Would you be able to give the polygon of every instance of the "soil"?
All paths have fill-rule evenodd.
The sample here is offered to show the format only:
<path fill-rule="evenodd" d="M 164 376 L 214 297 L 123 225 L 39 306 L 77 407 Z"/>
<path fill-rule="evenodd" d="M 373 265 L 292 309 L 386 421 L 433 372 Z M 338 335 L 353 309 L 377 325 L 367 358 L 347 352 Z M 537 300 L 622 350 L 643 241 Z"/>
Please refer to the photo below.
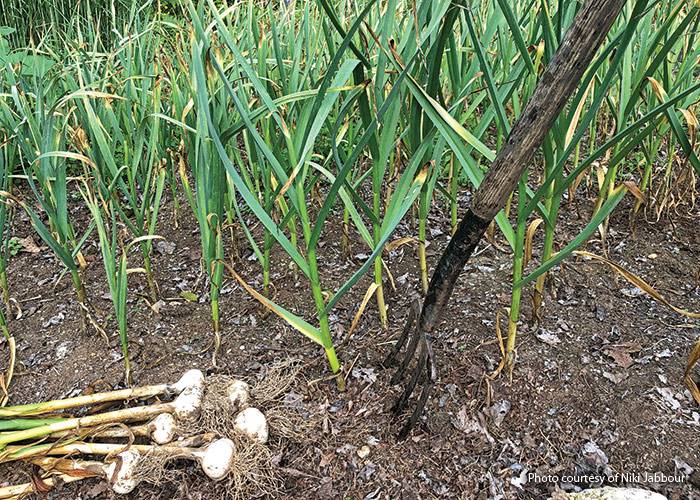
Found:
<path fill-rule="evenodd" d="M 392 416 L 390 409 L 403 387 L 388 385 L 393 370 L 380 367 L 401 331 L 412 300 L 419 297 L 420 279 L 416 249 L 406 244 L 384 256 L 397 290 L 385 283 L 390 329 L 382 329 L 372 300 L 347 345 L 338 352 L 347 376 L 348 392 L 337 391 L 322 350 L 273 314 L 267 314 L 234 279 L 226 277 L 221 296 L 223 351 L 218 369 L 213 368 L 207 348 L 212 337 L 206 280 L 201 271 L 198 227 L 185 201 L 181 199 L 178 226 L 174 228 L 173 201 L 167 200 L 157 233 L 165 239 L 154 248 L 153 267 L 162 304 L 157 314 L 147 305 L 147 282 L 139 273 L 130 275 L 129 338 L 133 370 L 139 385 L 176 381 L 187 368 L 198 367 L 208 375 L 227 374 L 258 384 L 279 360 L 296 360 L 301 371 L 285 394 L 313 422 L 312 431 L 296 438 L 273 428 L 268 446 L 280 482 L 268 498 L 321 499 L 380 499 L 413 498 L 516 499 L 547 498 L 557 485 L 566 491 L 598 485 L 634 486 L 657 491 L 673 499 L 700 499 L 700 409 L 682 383 L 687 358 L 698 337 L 698 322 L 675 312 L 643 294 L 600 262 L 571 257 L 553 271 L 546 288 L 542 321 L 537 329 L 530 320 L 529 288 L 524 292 L 516 367 L 511 377 L 488 378 L 501 361 L 496 334 L 497 312 L 510 304 L 511 257 L 497 234 L 495 245 L 482 241 L 458 283 L 443 323 L 432 340 L 439 368 L 438 379 L 421 420 L 408 439 L 398 442 L 395 436 L 408 415 Z M 103 314 L 94 314 L 109 336 L 108 342 L 92 328 L 82 334 L 73 286 L 48 249 L 42 248 L 23 213 L 16 213 L 12 234 L 21 238 L 33 235 L 38 248 L 27 248 L 11 259 L 8 276 L 12 295 L 22 309 L 21 317 L 9 323 L 18 345 L 16 374 L 9 389 L 11 405 L 63 398 L 90 391 L 123 386 L 123 360 L 99 249 L 92 237 L 83 251 L 89 264 L 83 275 L 91 302 Z M 700 241 L 696 216 L 681 215 L 655 222 L 639 217 L 635 234 L 629 229 L 630 200 L 613 214 L 605 244 L 610 259 L 642 277 L 674 305 L 700 312 L 700 293 L 696 279 Z M 232 496 L 230 483 L 212 483 L 192 462 L 180 461 L 170 467 L 177 476 L 157 486 L 142 484 L 131 494 L 119 497 L 95 477 L 55 488 L 42 498 L 101 499 L 216 499 Z M 323 287 L 335 292 L 370 253 L 360 240 L 352 241 L 353 258 L 343 256 L 339 226 L 343 214 L 339 209 L 326 228 L 319 253 Z M 312 295 L 278 248 L 272 249 L 275 301 L 314 324 Z M 371 281 L 366 275 L 336 307 L 330 317 L 336 344 L 342 341 Z M 449 220 L 438 206 L 429 220 L 428 267 L 434 266 L 450 234 Z M 240 236 L 235 270 L 255 289 L 262 289 L 262 273 L 247 242 Z M 566 243 L 585 225 L 592 206 L 581 201 L 581 219 L 572 207 L 564 207 L 556 241 Z M 24 464 L 7 464 L 0 469 L 0 483 L 4 485 L 30 482 L 32 470 Z M 396 233 L 396 238 L 417 234 L 407 217 Z M 71 213 L 81 228 L 88 220 L 77 203 Z M 586 250 L 602 255 L 601 238 L 591 240 Z M 7 366 L 8 350 L 5 342 L 0 347 L 0 366 Z M 131 267 L 141 266 L 137 248 L 129 256 Z M 181 292 L 195 293 L 199 301 L 185 301 Z M 506 315 L 501 312 L 501 330 L 507 331 Z"/>

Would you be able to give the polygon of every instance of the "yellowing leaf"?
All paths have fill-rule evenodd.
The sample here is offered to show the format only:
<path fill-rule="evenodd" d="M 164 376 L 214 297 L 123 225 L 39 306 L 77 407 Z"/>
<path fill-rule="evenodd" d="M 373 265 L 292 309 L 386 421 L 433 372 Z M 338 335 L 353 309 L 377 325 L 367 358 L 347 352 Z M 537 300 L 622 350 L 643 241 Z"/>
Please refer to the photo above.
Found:
<path fill-rule="evenodd" d="M 655 93 L 658 99 L 662 102 L 666 102 L 667 98 L 666 92 L 658 81 L 651 77 L 647 77 L 652 87 L 653 92 Z"/>
<path fill-rule="evenodd" d="M 414 183 L 416 183 L 423 184 L 427 178 L 429 172 L 434 165 L 434 163 L 432 162 L 428 162 L 423 166 L 421 170 L 416 176 L 414 179 Z"/>
<path fill-rule="evenodd" d="M 522 267 L 524 270 L 532 256 L 532 252 L 533 240 L 535 232 L 537 228 L 543 221 L 544 219 L 538 218 L 531 223 L 528 228 L 526 233 L 526 237 L 524 245 Z"/>
<path fill-rule="evenodd" d="M 692 394 L 697 403 L 700 404 L 700 391 L 690 375 L 690 371 L 700 358 L 700 337 L 697 342 L 690 355 L 684 377 L 684 381 L 686 385 Z"/>
<path fill-rule="evenodd" d="M 698 126 L 698 120 L 694 113 L 687 109 L 678 109 L 683 115 L 687 123 L 688 129 L 688 134 L 690 139 L 691 147 L 694 147 L 696 143 Z"/>
<path fill-rule="evenodd" d="M 385 252 L 390 252 L 395 250 L 401 246 L 405 244 L 411 243 L 417 241 L 413 238 L 409 237 L 404 237 L 395 240 L 387 244 L 384 248 Z"/>
<path fill-rule="evenodd" d="M 349 330 L 348 331 L 344 340 L 337 349 L 345 345 L 349 340 L 366 307 L 369 301 L 379 287 L 378 283 L 372 283 L 366 292 L 362 302 L 356 314 Z"/>
<path fill-rule="evenodd" d="M 644 194 L 638 187 L 635 182 L 627 181 L 623 183 L 630 193 L 637 198 L 640 202 L 645 203 L 647 202 L 646 196 Z"/>

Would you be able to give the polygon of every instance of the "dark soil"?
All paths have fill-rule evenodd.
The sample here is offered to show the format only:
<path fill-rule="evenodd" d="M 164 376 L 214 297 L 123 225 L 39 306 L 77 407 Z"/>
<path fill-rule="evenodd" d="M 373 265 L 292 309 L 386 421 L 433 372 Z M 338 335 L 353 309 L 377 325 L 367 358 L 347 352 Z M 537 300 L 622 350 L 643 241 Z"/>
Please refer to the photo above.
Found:
<path fill-rule="evenodd" d="M 290 391 L 290 397 L 303 396 L 303 409 L 319 421 L 307 438 L 292 440 L 273 431 L 269 446 L 282 485 L 268 497 L 304 499 L 486 498 L 547 498 L 556 484 L 543 476 L 556 476 L 565 491 L 600 484 L 589 475 L 605 476 L 604 484 L 636 486 L 661 492 L 671 498 L 700 499 L 700 409 L 682 383 L 687 358 L 698 337 L 698 324 L 643 295 L 601 262 L 571 257 L 553 271 L 546 289 L 542 325 L 533 333 L 527 287 L 524 296 L 514 377 L 486 378 L 497 368 L 501 353 L 495 340 L 497 311 L 510 305 L 511 255 L 482 241 L 457 286 L 444 321 L 433 341 L 439 368 L 438 381 L 422 418 L 409 439 L 398 443 L 395 436 L 408 414 L 397 419 L 388 411 L 402 388 L 387 385 L 392 371 L 379 367 L 399 334 L 410 305 L 420 289 L 419 263 L 411 245 L 402 246 L 385 257 L 397 290 L 386 284 L 390 330 L 381 330 L 374 305 L 369 306 L 339 358 L 349 372 L 347 393 L 338 393 L 321 350 L 274 315 L 267 314 L 233 278 L 226 278 L 221 297 L 223 352 L 220 369 L 212 369 L 210 353 L 199 354 L 212 340 L 206 280 L 201 273 L 198 227 L 185 203 L 181 207 L 178 229 L 173 227 L 173 203 L 168 201 L 157 233 L 166 239 L 154 251 L 153 266 L 163 304 L 158 315 L 146 304 L 147 284 L 141 274 L 130 275 L 129 338 L 133 366 L 138 385 L 176 381 L 187 368 L 232 375 L 258 383 L 276 360 L 299 359 L 303 369 Z M 95 315 L 110 336 L 108 342 L 93 329 L 83 335 L 71 282 L 46 247 L 12 257 L 8 276 L 12 293 L 23 313 L 9 324 L 18 344 L 18 362 L 9 405 L 61 398 L 122 385 L 123 362 L 99 250 L 93 238 L 84 251 L 89 264 L 84 276 L 90 300 L 103 313 Z M 630 206 L 621 205 L 612 219 L 606 242 L 609 258 L 645 279 L 675 306 L 700 312 L 700 295 L 696 279 L 700 241 L 697 219 L 684 215 L 651 223 L 640 218 L 635 237 L 629 229 Z M 142 485 L 124 499 L 216 499 L 226 497 L 227 484 L 209 482 L 195 465 L 182 460 L 176 464 L 177 478 L 158 486 Z M 324 234 L 320 262 L 324 287 L 335 292 L 369 253 L 359 240 L 353 243 L 354 260 L 342 256 L 338 212 Z M 296 279 L 283 254 L 274 249 L 272 278 L 277 302 L 314 324 L 313 301 L 305 282 Z M 366 276 L 331 314 L 337 344 L 343 339 L 371 280 Z M 49 491 L 47 498 L 117 499 L 100 479 L 88 479 Z M 429 267 L 434 265 L 449 236 L 449 221 L 437 208 L 429 222 Z M 262 285 L 261 269 L 241 236 L 236 270 L 258 291 Z M 557 229 L 557 241 L 566 244 L 587 222 L 565 207 L 566 218 Z M 0 468 L 2 485 L 29 482 L 31 468 L 14 463 Z M 34 235 L 24 214 L 17 213 L 12 232 L 19 237 Z M 397 230 L 397 238 L 417 233 L 406 222 Z M 590 241 L 587 250 L 602 255 L 601 239 Z M 131 267 L 141 266 L 137 248 L 129 255 Z M 183 300 L 181 292 L 195 292 L 200 302 Z M 0 363 L 7 365 L 7 345 L 1 344 Z M 87 223 L 77 204 L 73 217 Z M 506 315 L 501 313 L 501 329 L 506 334 Z"/>

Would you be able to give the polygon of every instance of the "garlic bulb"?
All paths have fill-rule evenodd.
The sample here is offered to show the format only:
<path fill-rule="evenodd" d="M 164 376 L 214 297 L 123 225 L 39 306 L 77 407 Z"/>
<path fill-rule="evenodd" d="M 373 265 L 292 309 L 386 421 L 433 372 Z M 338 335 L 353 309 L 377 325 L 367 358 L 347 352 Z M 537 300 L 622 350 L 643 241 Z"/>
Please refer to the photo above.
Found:
<path fill-rule="evenodd" d="M 216 481 L 223 479 L 228 473 L 231 467 L 233 461 L 235 450 L 234 443 L 229 439 L 220 439 L 209 444 L 203 451 L 194 453 L 194 455 L 200 463 L 203 470 L 208 477 Z"/>
<path fill-rule="evenodd" d="M 234 406 L 236 412 L 247 405 L 249 397 L 249 390 L 250 388 L 248 384 L 240 380 L 233 380 L 229 385 L 227 389 L 228 398 Z"/>
<path fill-rule="evenodd" d="M 191 386 L 184 389 L 172 404 L 174 414 L 178 421 L 185 422 L 191 422 L 197 419 L 201 412 L 202 402 L 204 390 L 203 384 L 200 386 Z"/>
<path fill-rule="evenodd" d="M 200 387 L 203 391 L 204 383 L 204 375 L 200 370 L 196 369 L 191 369 L 184 373 L 178 382 L 175 383 L 170 386 L 170 389 L 177 394 L 179 394 L 187 388 L 192 387 Z"/>
<path fill-rule="evenodd" d="M 134 490 L 138 483 L 134 480 L 134 472 L 141 458 L 140 452 L 133 450 L 127 450 L 117 455 L 117 460 L 109 465 L 106 475 L 112 487 L 113 491 L 119 494 L 127 494 Z"/>
<path fill-rule="evenodd" d="M 168 413 L 163 413 L 158 416 L 148 424 L 148 430 L 153 441 L 158 444 L 163 444 L 170 443 L 176 435 L 177 427 L 176 421 L 172 414 Z"/>
<path fill-rule="evenodd" d="M 266 443 L 268 439 L 268 426 L 265 417 L 261 411 L 256 408 L 250 407 L 246 408 L 237 415 L 234 425 L 235 429 L 243 433 L 252 439 L 257 441 L 262 444 Z"/>

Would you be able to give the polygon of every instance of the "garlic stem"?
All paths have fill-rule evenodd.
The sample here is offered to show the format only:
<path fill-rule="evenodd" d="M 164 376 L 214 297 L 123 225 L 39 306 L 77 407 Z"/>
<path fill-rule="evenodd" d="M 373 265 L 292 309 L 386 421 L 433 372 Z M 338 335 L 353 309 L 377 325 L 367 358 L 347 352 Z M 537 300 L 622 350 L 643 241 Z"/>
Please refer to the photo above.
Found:
<path fill-rule="evenodd" d="M 163 384 L 146 386 L 80 396 L 66 399 L 9 407 L 0 409 L 0 418 L 4 418 L 33 415 L 51 412 L 63 409 L 112 401 L 119 401 L 150 397 L 165 394 L 179 394 L 189 387 L 202 386 L 204 377 L 201 371 L 193 369 L 188 371 L 174 384 Z"/>
<path fill-rule="evenodd" d="M 183 390 L 175 401 L 168 403 L 161 403 L 148 406 L 134 407 L 111 412 L 70 419 L 33 428 L 0 435 L 0 450 L 8 443 L 32 439 L 62 431 L 116 422 L 135 421 L 145 420 L 160 414 L 172 412 L 180 420 L 188 422 L 197 418 L 201 410 L 203 391 L 203 386 L 192 386 Z M 6 457 L 10 459 L 23 458 L 14 454 Z"/>

